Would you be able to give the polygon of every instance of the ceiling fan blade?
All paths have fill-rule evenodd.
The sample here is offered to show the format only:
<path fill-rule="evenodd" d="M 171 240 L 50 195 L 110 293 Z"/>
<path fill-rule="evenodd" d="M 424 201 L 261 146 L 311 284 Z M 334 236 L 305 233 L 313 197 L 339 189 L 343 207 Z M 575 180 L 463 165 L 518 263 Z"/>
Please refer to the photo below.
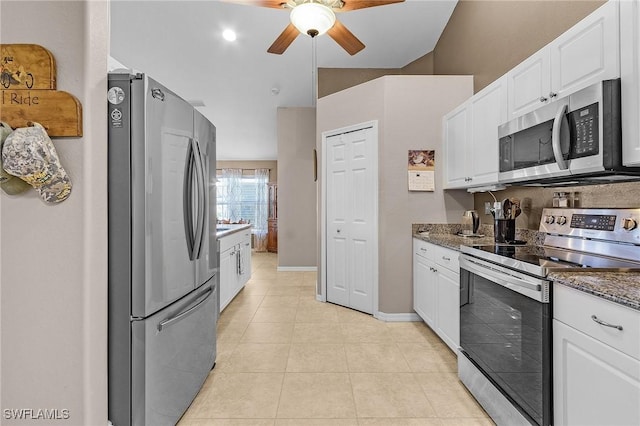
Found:
<path fill-rule="evenodd" d="M 338 12 L 342 12 L 360 9 L 379 6 L 403 2 L 406 0 L 343 0 L 344 5 L 340 8 L 335 8 L 334 11 Z"/>
<path fill-rule="evenodd" d="M 291 22 L 272 44 L 267 51 L 274 54 L 282 54 L 296 38 L 300 32 L 298 30 Z"/>
<path fill-rule="evenodd" d="M 222 0 L 223 2 L 239 4 L 257 6 L 272 8 L 276 8 L 280 9 L 284 8 L 283 4 L 285 4 L 287 0 Z"/>
<path fill-rule="evenodd" d="M 360 51 L 365 48 L 365 45 L 346 28 L 340 21 L 336 20 L 334 26 L 328 30 L 327 34 L 334 40 L 344 49 L 351 55 L 354 55 Z"/>

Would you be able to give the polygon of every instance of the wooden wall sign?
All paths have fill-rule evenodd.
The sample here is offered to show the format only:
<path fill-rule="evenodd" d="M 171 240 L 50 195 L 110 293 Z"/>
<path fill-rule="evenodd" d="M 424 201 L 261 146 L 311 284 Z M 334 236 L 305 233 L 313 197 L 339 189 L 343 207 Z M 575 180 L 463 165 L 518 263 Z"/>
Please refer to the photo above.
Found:
<path fill-rule="evenodd" d="M 82 110 L 79 101 L 72 95 L 66 92 L 56 90 L 56 67 L 55 60 L 50 52 L 42 46 L 31 44 L 0 44 L 0 119 L 15 128 L 28 126 L 31 122 L 38 122 L 46 129 L 49 136 L 82 136 Z"/>

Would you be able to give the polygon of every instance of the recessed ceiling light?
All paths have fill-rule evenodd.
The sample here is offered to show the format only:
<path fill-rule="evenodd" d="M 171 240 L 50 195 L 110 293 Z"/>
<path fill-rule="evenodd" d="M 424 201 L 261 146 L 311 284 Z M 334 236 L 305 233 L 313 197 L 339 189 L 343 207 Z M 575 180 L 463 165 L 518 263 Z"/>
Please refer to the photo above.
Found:
<path fill-rule="evenodd" d="M 225 29 L 222 34 L 224 39 L 231 42 L 236 40 L 237 37 L 235 31 L 234 31 L 230 29 Z"/>

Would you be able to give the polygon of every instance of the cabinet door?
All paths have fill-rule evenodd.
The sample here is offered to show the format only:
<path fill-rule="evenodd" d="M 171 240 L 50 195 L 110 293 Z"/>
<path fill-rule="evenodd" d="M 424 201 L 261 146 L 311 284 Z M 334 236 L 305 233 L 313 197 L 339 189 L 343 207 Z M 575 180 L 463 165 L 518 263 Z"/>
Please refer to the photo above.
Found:
<path fill-rule="evenodd" d="M 445 188 L 461 188 L 469 186 L 470 171 L 467 164 L 469 141 L 469 124 L 468 103 L 465 103 L 443 117 L 443 123 L 445 162 Z"/>
<path fill-rule="evenodd" d="M 508 121 L 536 109 L 549 101 L 548 96 L 550 92 L 550 57 L 548 48 L 546 47 L 531 56 L 508 72 L 506 76 L 508 89 Z"/>
<path fill-rule="evenodd" d="M 414 311 L 425 321 L 427 321 L 427 298 L 426 287 L 430 278 L 430 271 L 428 261 L 424 258 L 414 253 L 413 260 L 413 286 L 414 290 L 413 299 L 413 303 Z"/>
<path fill-rule="evenodd" d="M 594 83 L 608 79 L 620 77 L 619 54 L 619 14 L 617 1 L 609 1 L 560 36 L 549 45 L 551 58 L 551 91 L 542 93 L 548 97 L 563 97 Z"/>
<path fill-rule="evenodd" d="M 446 344 L 456 353 L 459 347 L 460 339 L 460 294 L 459 275 L 443 267 L 438 267 L 437 302 L 438 311 L 437 326 L 436 331 Z"/>
<path fill-rule="evenodd" d="M 640 166 L 640 0 L 620 2 L 620 48 L 622 99 L 622 129 L 623 151 L 623 165 L 628 166 Z"/>
<path fill-rule="evenodd" d="M 499 165 L 498 160 L 498 126 L 507 120 L 507 96 L 506 79 L 502 77 L 472 97 L 470 101 L 470 134 L 472 141 L 470 145 L 471 155 L 472 174 L 470 184 L 474 186 L 494 184 L 498 182 Z"/>
<path fill-rule="evenodd" d="M 220 280 L 219 285 L 220 293 L 220 311 L 222 311 L 231 301 L 235 293 L 236 274 L 235 269 L 235 263 L 236 255 L 234 247 L 223 251 L 220 255 Z"/>
<path fill-rule="evenodd" d="M 240 291 L 248 281 L 251 276 L 251 235 L 249 230 L 244 235 L 238 247 L 239 258 L 238 263 L 239 261 L 238 274 L 239 274 L 238 281 L 238 291 Z"/>
<path fill-rule="evenodd" d="M 622 353 L 555 319 L 553 325 L 554 401 L 554 425 L 640 425 L 640 361 Z"/>

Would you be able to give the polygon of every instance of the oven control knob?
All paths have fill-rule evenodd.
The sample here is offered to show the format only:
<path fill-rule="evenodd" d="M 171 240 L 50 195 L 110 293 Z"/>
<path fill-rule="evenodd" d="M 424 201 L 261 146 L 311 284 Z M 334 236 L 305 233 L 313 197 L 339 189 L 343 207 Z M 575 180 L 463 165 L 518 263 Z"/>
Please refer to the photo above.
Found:
<path fill-rule="evenodd" d="M 564 216 L 560 216 L 556 219 L 556 223 L 559 225 L 563 225 L 567 223 L 567 218 Z"/>
<path fill-rule="evenodd" d="M 555 221 L 555 217 L 552 215 L 547 215 L 545 218 L 545 223 L 548 224 L 553 224 Z"/>
<path fill-rule="evenodd" d="M 630 231 L 636 228 L 637 227 L 637 223 L 635 219 L 631 218 L 626 218 L 622 220 L 622 228 L 627 231 Z"/>

